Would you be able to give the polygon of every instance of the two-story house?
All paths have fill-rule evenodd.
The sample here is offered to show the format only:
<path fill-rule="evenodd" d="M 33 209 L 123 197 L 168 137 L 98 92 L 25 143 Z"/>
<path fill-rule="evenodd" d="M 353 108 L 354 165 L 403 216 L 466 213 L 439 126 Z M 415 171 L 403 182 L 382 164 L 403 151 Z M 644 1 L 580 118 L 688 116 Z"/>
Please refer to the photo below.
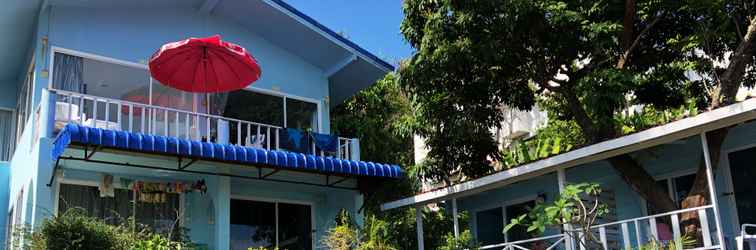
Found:
<path fill-rule="evenodd" d="M 4 235 L 7 242 L 18 225 L 38 225 L 46 218 L 74 207 L 84 207 L 90 215 L 110 220 L 132 217 L 160 232 L 186 229 L 191 240 L 210 249 L 246 249 L 250 247 L 279 247 L 283 249 L 314 249 L 340 210 L 344 209 L 358 217 L 363 200 L 360 190 L 362 181 L 398 178 L 403 174 L 398 166 L 360 161 L 358 140 L 331 135 L 336 145 L 324 146 L 308 139 L 304 151 L 290 149 L 290 137 L 330 136 L 329 109 L 394 69 L 391 65 L 280 0 L 198 0 L 136 1 L 102 0 L 95 1 L 31 0 L 5 2 L 0 17 L 0 57 L 0 168 L 0 201 L 0 222 L 7 226 Z M 262 70 L 262 77 L 246 89 L 226 93 L 208 94 L 183 92 L 163 85 L 151 77 L 146 64 L 150 57 L 163 44 L 192 37 L 205 37 L 217 34 L 246 48 L 257 60 Z"/>

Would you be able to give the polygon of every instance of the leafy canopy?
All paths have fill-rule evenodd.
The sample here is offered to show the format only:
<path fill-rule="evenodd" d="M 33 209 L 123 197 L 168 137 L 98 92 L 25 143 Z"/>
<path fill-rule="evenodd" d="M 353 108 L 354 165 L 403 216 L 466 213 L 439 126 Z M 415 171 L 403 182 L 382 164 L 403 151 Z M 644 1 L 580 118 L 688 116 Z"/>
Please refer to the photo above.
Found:
<path fill-rule="evenodd" d="M 712 100 L 722 97 L 712 93 L 724 68 L 719 62 L 738 46 L 746 29 L 751 4 L 740 1 L 710 0 L 596 0 L 471 0 L 465 1 L 443 0 L 405 0 L 404 5 L 405 18 L 400 31 L 417 52 L 400 66 L 400 84 L 407 89 L 417 103 L 417 112 L 418 134 L 426 138 L 430 150 L 428 157 L 432 165 L 422 172 L 424 177 L 436 181 L 447 181 L 458 173 L 468 177 L 478 177 L 492 172 L 494 163 L 503 160 L 492 134 L 506 118 L 501 110 L 507 108 L 529 110 L 536 104 L 549 113 L 550 120 L 577 125 L 583 138 L 571 140 L 592 143 L 615 137 L 633 129 L 622 128 L 621 112 L 633 105 L 641 105 L 660 111 L 693 105 L 699 109 L 708 107 Z M 745 79 L 754 79 L 751 68 L 744 73 Z"/>

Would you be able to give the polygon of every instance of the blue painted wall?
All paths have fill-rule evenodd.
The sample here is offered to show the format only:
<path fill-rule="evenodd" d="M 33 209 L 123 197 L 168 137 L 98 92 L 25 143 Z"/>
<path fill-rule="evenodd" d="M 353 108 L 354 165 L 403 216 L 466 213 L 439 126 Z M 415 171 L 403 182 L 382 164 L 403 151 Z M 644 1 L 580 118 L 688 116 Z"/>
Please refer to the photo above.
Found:
<path fill-rule="evenodd" d="M 637 194 L 620 178 L 612 167 L 606 161 L 599 161 L 567 169 L 566 174 L 568 183 L 593 182 L 599 183 L 604 188 L 614 192 L 616 199 L 616 211 L 618 220 L 627 219 L 645 216 L 645 201 Z M 647 149 L 633 154 L 634 158 L 641 162 L 649 173 L 658 178 L 665 178 L 683 173 L 694 173 L 702 156 L 701 144 L 699 136 L 694 136 L 687 139 Z M 724 143 L 720 160 L 720 167 L 715 171 L 719 203 L 726 240 L 732 241 L 739 230 L 735 222 L 732 196 L 723 196 L 722 194 L 730 191 L 725 173 L 729 163 L 726 153 L 756 146 L 756 122 L 749 122 L 732 128 Z M 510 200 L 545 192 L 548 198 L 558 193 L 556 174 L 550 174 L 519 182 L 505 187 L 458 199 L 460 209 L 464 211 L 474 211 L 504 203 Z M 642 236 L 648 235 L 648 227 L 641 227 Z M 630 233 L 633 240 L 635 236 L 634 227 L 630 226 Z M 715 227 L 713 216 L 710 212 L 710 226 Z M 472 219 L 470 226 L 474 227 L 476 222 Z"/>
<path fill-rule="evenodd" d="M 66 168 L 63 173 L 63 182 L 75 182 L 98 183 L 103 173 L 111 174 L 118 178 L 125 178 L 152 181 L 195 181 L 201 179 L 206 179 L 208 186 L 208 194 L 192 193 L 184 195 L 183 225 L 189 229 L 191 241 L 207 244 L 214 249 L 227 249 L 229 231 L 228 224 L 229 198 L 299 203 L 310 204 L 313 209 L 313 220 L 316 233 L 315 244 L 319 246 L 319 240 L 323 235 L 333 224 L 338 211 L 344 209 L 356 214 L 362 197 L 355 191 L 316 187 L 284 183 L 277 183 L 253 180 L 231 179 L 224 177 L 190 174 L 159 172 L 130 168 L 88 163 L 62 161 L 61 165 Z M 216 168 L 221 168 L 221 166 L 210 164 L 198 163 L 197 168 L 211 167 Z M 54 206 L 45 205 L 44 208 L 54 212 Z M 145 158 L 141 163 L 156 163 Z M 48 195 L 54 196 L 55 191 L 51 191 Z"/>
<path fill-rule="evenodd" d="M 49 36 L 50 45 L 138 63 L 145 63 L 154 52 L 163 44 L 184 39 L 188 37 L 200 37 L 220 34 L 224 40 L 231 41 L 245 47 L 260 63 L 262 70 L 262 78 L 251 86 L 317 100 L 322 106 L 323 131 L 330 131 L 330 127 L 327 104 L 323 102 L 328 95 L 328 81 L 321 69 L 307 62 L 303 59 L 269 42 L 262 37 L 248 31 L 233 21 L 211 15 L 200 14 L 197 10 L 191 8 L 183 9 L 90 9 L 83 7 L 51 6 L 46 13 L 40 16 L 39 37 Z M 37 92 L 48 84 L 48 77 L 38 77 Z M 45 63 L 38 63 L 36 69 L 40 71 L 48 67 Z M 38 61 L 50 62 L 42 59 L 50 55 L 41 56 L 38 48 Z"/>
<path fill-rule="evenodd" d="M 18 90 L 16 82 L 10 81 L 4 82 L 0 81 L 0 108 L 15 109 Z"/>
<path fill-rule="evenodd" d="M 0 225 L 7 225 L 8 204 L 10 199 L 9 193 L 10 185 L 10 166 L 9 162 L 0 162 Z M 3 226 L 0 229 L 0 243 L 5 247 L 6 241 L 5 236 L 7 227 Z"/>

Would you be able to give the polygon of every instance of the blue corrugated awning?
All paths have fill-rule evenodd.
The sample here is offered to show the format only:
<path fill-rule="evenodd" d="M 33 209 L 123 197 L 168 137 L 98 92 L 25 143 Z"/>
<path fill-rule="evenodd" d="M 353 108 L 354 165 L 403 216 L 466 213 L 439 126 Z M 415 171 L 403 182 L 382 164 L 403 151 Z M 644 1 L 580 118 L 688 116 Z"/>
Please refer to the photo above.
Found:
<path fill-rule="evenodd" d="M 298 170 L 319 172 L 325 174 L 335 174 L 355 176 L 395 178 L 400 178 L 403 174 L 400 166 L 360 161 L 343 160 L 330 157 L 325 157 L 247 147 L 196 141 L 176 138 L 88 127 L 75 124 L 67 124 L 59 133 L 54 143 L 52 155 L 53 160 L 57 160 L 71 143 L 75 143 L 140 152 L 166 154 L 196 159 L 213 160 L 263 166 L 283 170 Z"/>

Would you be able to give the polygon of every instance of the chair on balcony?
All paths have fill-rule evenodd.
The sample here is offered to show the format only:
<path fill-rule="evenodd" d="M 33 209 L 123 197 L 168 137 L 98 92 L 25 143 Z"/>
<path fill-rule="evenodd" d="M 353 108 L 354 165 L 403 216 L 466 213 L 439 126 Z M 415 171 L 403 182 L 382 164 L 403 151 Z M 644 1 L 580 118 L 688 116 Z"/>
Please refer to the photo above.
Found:
<path fill-rule="evenodd" d="M 86 119 L 86 114 L 80 111 L 79 105 L 75 104 L 71 104 L 64 102 L 56 102 L 55 113 L 55 131 L 59 131 L 64 128 L 66 124 L 71 123 L 82 124 Z"/>
<path fill-rule="evenodd" d="M 736 236 L 737 248 L 739 250 L 744 250 L 744 244 L 748 242 L 749 249 L 753 250 L 756 249 L 756 234 L 749 234 L 746 229 L 752 228 L 756 228 L 756 224 L 742 224 L 741 229 L 740 236 Z"/>
<path fill-rule="evenodd" d="M 263 144 L 265 141 L 265 135 L 249 135 L 251 136 L 247 136 L 244 143 L 244 146 L 249 147 L 259 148 L 263 148 Z"/>

